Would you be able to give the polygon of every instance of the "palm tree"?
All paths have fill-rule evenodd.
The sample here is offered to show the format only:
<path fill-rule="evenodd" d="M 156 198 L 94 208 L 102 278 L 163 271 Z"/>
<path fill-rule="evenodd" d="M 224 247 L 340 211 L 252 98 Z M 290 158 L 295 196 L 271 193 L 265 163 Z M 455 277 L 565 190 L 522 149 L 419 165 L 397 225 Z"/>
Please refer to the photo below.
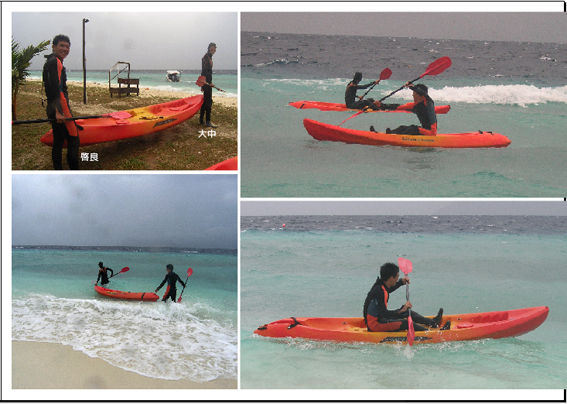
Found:
<path fill-rule="evenodd" d="M 20 85 L 24 85 L 26 79 L 29 75 L 28 69 L 34 56 L 47 49 L 47 47 L 50 43 L 50 40 L 42 41 L 39 45 L 35 46 L 31 45 L 20 51 L 20 45 L 12 37 L 12 120 L 16 120 L 16 114 L 17 96 Z"/>

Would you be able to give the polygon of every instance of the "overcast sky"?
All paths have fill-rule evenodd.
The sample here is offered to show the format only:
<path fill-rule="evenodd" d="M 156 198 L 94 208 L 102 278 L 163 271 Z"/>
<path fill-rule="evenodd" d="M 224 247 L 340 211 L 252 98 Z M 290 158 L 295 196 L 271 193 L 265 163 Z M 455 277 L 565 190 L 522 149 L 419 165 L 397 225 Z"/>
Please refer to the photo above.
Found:
<path fill-rule="evenodd" d="M 520 13 L 500 12 L 496 13 L 476 12 L 412 12 L 412 4 L 407 4 L 403 7 L 411 12 L 305 13 L 243 13 L 241 17 L 241 31 L 281 33 L 340 35 L 357 35 L 399 37 L 410 37 L 438 39 L 464 39 L 494 41 L 541 42 L 567 43 L 567 14 L 563 12 L 549 13 L 524 12 Z M 351 11 L 363 11 L 365 3 L 353 3 Z M 432 10 L 439 7 L 440 3 L 432 6 Z M 514 8 L 514 3 L 510 3 L 510 9 Z M 477 4 L 482 11 L 483 4 Z M 291 3 L 289 9 L 294 9 Z"/>
<path fill-rule="evenodd" d="M 406 201 L 368 201 L 362 200 L 346 201 L 342 200 L 328 201 L 299 201 L 295 200 L 281 201 L 265 201 L 245 200 L 241 202 L 241 216 L 320 215 L 528 215 L 563 216 L 567 215 L 567 203 L 559 199 L 555 201 L 537 201 L 507 200 L 485 201 L 480 200 L 468 201 L 453 201 L 449 200 L 443 201 L 428 200 Z"/>
<path fill-rule="evenodd" d="M 236 249 L 238 229 L 237 212 L 237 183 L 235 175 L 125 174 L 114 175 L 110 174 L 91 175 L 85 174 L 34 174 L 12 174 L 12 245 L 128 246 L 153 247 L 223 248 Z"/>
<path fill-rule="evenodd" d="M 52 40 L 55 35 L 64 34 L 71 38 L 71 52 L 65 60 L 65 66 L 70 69 L 82 69 L 82 41 L 83 17 L 89 20 L 85 27 L 86 70 L 109 70 L 118 61 L 130 62 L 132 70 L 170 69 L 187 70 L 201 68 L 201 59 L 211 41 L 217 43 L 217 52 L 213 58 L 215 70 L 238 68 L 238 13 L 207 13 L 191 12 L 186 3 L 171 3 L 160 8 L 163 12 L 34 12 L 13 12 L 12 17 L 12 36 L 23 48 L 29 45 L 36 45 L 45 40 Z M 33 60 L 30 70 L 41 70 L 45 59 L 37 55 Z M 140 10 L 139 3 L 130 3 L 133 10 Z M 102 3 L 106 9 L 112 9 L 111 3 Z M 44 54 L 51 54 L 51 47 Z M 177 8 L 180 12 L 170 12 Z"/>

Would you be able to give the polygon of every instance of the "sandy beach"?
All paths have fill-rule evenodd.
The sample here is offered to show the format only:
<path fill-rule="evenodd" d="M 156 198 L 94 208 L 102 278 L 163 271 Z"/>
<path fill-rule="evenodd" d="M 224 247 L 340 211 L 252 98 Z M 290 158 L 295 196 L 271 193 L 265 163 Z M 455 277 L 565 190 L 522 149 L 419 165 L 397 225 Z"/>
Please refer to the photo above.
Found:
<path fill-rule="evenodd" d="M 19 389 L 237 389 L 237 380 L 220 379 L 204 383 L 198 383 L 187 380 L 179 380 L 175 381 L 150 378 L 115 367 L 98 358 L 91 358 L 82 352 L 74 351 L 72 347 L 59 344 L 36 342 L 12 341 L 12 389 Z"/>

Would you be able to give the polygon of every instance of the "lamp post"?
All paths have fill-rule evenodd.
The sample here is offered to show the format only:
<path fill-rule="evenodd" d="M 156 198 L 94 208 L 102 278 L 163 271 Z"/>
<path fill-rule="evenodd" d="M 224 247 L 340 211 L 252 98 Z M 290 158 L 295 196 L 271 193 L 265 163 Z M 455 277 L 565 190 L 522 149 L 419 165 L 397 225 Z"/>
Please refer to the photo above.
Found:
<path fill-rule="evenodd" d="M 85 46 L 85 24 L 89 22 L 89 20 L 84 18 L 83 19 L 83 103 L 85 104 L 87 103 L 86 84 L 86 65 Z"/>

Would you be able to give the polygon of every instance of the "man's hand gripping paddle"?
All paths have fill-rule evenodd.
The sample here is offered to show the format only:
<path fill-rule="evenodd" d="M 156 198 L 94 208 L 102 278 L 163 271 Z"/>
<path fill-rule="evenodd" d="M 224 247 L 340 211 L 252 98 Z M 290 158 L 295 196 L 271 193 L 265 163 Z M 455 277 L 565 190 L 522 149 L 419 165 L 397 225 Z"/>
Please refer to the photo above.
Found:
<path fill-rule="evenodd" d="M 185 289 L 188 279 L 192 274 L 193 272 L 192 268 L 189 268 L 187 272 L 187 277 L 186 281 L 179 298 L 178 299 L 177 303 L 180 303 L 182 299 L 182 295 Z"/>
<path fill-rule="evenodd" d="M 388 67 L 381 72 L 380 77 L 377 83 L 373 84 L 368 90 L 362 97 L 360 97 L 361 100 L 365 97 L 372 88 L 382 80 L 386 80 L 390 78 L 392 72 Z M 340 126 L 345 122 L 348 120 L 353 118 L 367 111 L 368 107 L 365 107 L 359 112 L 341 122 L 338 126 Z"/>
<path fill-rule="evenodd" d="M 201 76 L 197 79 L 196 84 L 197 86 L 202 87 L 203 85 L 207 85 L 218 90 L 218 91 L 227 92 L 219 88 L 212 84 L 206 82 L 206 80 L 205 76 Z"/>
<path fill-rule="evenodd" d="M 408 308 L 408 331 L 407 340 L 409 345 L 412 346 L 414 341 L 415 333 L 413 322 L 411 315 L 411 308 Z M 398 262 L 400 269 L 406 276 L 413 271 L 413 267 L 412 262 L 404 258 L 399 257 Z M 406 284 L 406 299 L 409 303 L 409 284 Z"/>

